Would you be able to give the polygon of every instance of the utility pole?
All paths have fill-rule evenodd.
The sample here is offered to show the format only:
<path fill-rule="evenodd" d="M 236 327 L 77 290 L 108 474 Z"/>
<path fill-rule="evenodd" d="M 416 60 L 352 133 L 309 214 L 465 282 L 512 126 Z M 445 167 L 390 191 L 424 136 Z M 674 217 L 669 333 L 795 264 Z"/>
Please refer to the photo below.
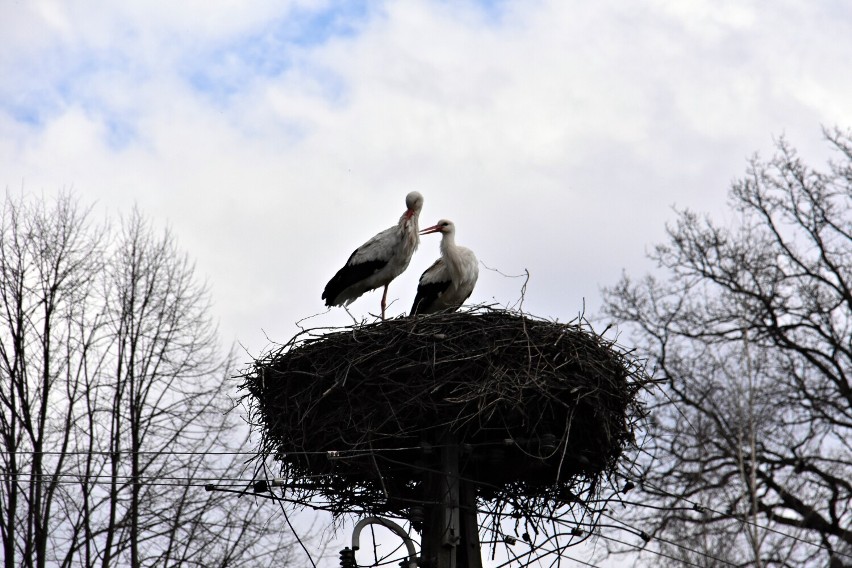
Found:
<path fill-rule="evenodd" d="M 446 437 L 447 443 L 441 444 L 439 470 L 429 473 L 426 488 L 426 497 L 432 504 L 425 508 L 426 516 L 421 539 L 421 568 L 482 568 L 476 507 L 476 489 L 473 483 L 461 479 L 460 466 L 460 446 L 454 437 Z"/>

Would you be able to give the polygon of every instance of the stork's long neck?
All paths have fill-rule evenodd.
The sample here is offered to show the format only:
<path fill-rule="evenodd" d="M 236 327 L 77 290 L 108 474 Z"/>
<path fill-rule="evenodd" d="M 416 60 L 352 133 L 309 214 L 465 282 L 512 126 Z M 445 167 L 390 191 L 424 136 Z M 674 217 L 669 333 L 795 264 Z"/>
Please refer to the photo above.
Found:
<path fill-rule="evenodd" d="M 440 245 L 440 251 L 443 256 L 449 256 L 456 252 L 457 246 L 455 242 L 454 233 L 450 232 L 445 232 L 447 233 L 443 233 L 442 238 Z"/>
<path fill-rule="evenodd" d="M 454 233 L 451 232 L 447 233 L 443 233 L 440 248 L 440 252 L 449 271 L 454 286 L 458 284 L 460 271 L 459 261 L 458 248 L 455 242 Z"/>
<path fill-rule="evenodd" d="M 419 231 L 419 210 L 408 210 L 399 218 L 398 229 L 402 237 L 404 247 L 409 254 L 413 254 L 420 242 Z"/>

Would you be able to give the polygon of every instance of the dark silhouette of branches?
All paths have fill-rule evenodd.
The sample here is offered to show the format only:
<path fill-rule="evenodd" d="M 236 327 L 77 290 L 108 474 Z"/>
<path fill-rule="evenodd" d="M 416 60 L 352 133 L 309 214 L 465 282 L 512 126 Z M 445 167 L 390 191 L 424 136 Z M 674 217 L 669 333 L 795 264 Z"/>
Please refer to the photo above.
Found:
<path fill-rule="evenodd" d="M 682 542 L 687 539 L 705 550 L 723 551 L 739 565 L 761 566 L 852 565 L 852 317 L 852 136 L 835 129 L 824 134 L 839 157 L 824 172 L 806 166 L 784 139 L 777 141 L 777 153 L 770 160 L 752 159 L 746 175 L 731 187 L 730 201 L 736 220 L 723 225 L 687 210 L 679 211 L 676 223 L 668 228 L 668 243 L 657 246 L 652 255 L 663 275 L 636 281 L 626 276 L 605 293 L 605 313 L 630 327 L 667 382 L 652 413 L 650 453 L 639 476 L 646 496 L 671 508 L 644 517 L 657 534 Z M 783 529 L 817 547 L 761 529 L 760 525 Z M 680 498 L 707 504 L 705 512 L 684 510 Z"/>
<path fill-rule="evenodd" d="M 0 216 L 0 473 L 0 532 L 4 567 L 91 566 L 239 566 L 286 563 L 293 540 L 270 532 L 269 521 L 280 518 L 280 510 L 254 501 L 206 491 L 192 479 L 238 477 L 245 467 L 239 454 L 245 434 L 229 411 L 231 356 L 221 351 L 209 312 L 209 293 L 195 279 L 193 266 L 168 231 L 158 235 L 137 210 L 115 226 L 97 224 L 73 196 L 63 195 L 52 201 L 6 196 Z M 155 482 L 185 478 L 185 485 Z"/>

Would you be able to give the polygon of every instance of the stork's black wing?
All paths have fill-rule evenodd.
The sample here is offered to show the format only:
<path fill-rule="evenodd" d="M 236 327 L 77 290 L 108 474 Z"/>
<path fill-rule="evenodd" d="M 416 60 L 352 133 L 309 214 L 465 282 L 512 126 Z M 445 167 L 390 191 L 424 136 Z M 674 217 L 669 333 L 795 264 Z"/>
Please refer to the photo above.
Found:
<path fill-rule="evenodd" d="M 430 313 L 435 301 L 451 286 L 451 280 L 444 281 L 432 282 L 424 284 L 421 283 L 418 287 L 414 302 L 410 314 L 413 315 L 420 313 Z"/>
<path fill-rule="evenodd" d="M 347 263 L 335 274 L 327 284 L 322 294 L 322 298 L 326 301 L 326 306 L 331 306 L 341 304 L 336 299 L 344 290 L 376 273 L 387 265 L 387 260 L 371 260 L 353 264 Z"/>

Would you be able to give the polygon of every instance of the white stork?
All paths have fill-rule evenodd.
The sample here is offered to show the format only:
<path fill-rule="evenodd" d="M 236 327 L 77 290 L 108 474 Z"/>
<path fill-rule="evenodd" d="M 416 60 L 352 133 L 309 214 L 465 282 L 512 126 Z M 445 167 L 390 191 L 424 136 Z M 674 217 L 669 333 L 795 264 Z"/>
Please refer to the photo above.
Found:
<path fill-rule="evenodd" d="M 400 218 L 398 224 L 379 233 L 355 250 L 344 265 L 327 284 L 322 295 L 327 306 L 348 305 L 366 292 L 384 286 L 384 291 L 381 303 L 382 320 L 385 318 L 386 301 L 389 283 L 406 269 L 419 243 L 418 226 L 419 215 L 423 205 L 423 197 L 419 192 L 413 191 L 406 196 L 406 210 Z"/>
<path fill-rule="evenodd" d="M 411 315 L 435 313 L 441 311 L 456 311 L 471 294 L 478 278 L 478 262 L 474 253 L 468 248 L 456 245 L 455 240 L 455 226 L 450 220 L 441 220 L 435 225 L 421 231 L 421 235 L 439 232 L 443 234 L 440 246 L 441 256 L 421 275 L 415 299 L 411 311 Z"/>

